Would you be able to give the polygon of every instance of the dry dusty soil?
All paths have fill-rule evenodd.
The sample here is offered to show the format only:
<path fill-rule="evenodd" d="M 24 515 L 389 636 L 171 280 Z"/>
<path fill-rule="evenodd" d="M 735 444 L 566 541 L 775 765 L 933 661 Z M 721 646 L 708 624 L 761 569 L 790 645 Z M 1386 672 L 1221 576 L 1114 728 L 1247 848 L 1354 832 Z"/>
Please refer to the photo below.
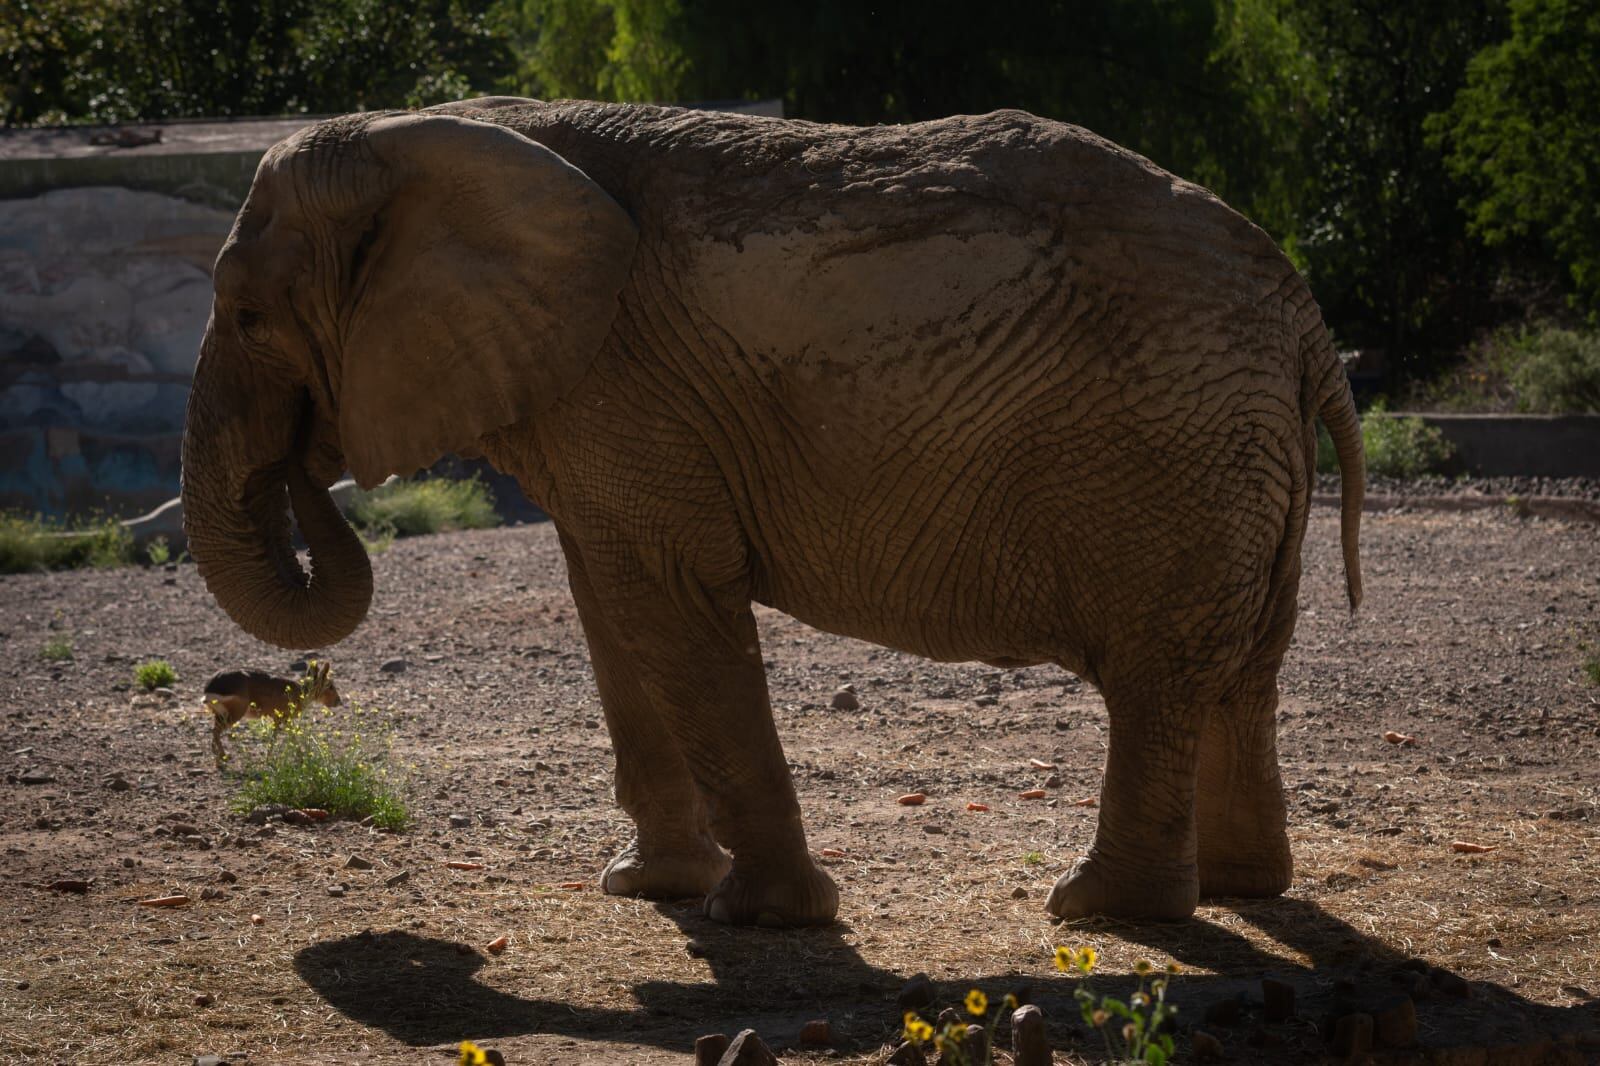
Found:
<path fill-rule="evenodd" d="M 401 541 L 375 560 L 378 590 L 371 619 L 330 655 L 347 700 L 393 712 L 395 750 L 409 771 L 415 827 L 392 835 L 348 823 L 251 825 L 229 808 L 238 780 L 213 768 L 199 691 L 216 669 L 246 665 L 286 670 L 294 656 L 250 641 L 215 608 L 191 565 L 0 578 L 0 1061 L 34 1063 L 184 1062 L 206 1052 L 250 1062 L 451 1063 L 456 1041 L 469 1037 L 519 1063 L 686 1063 L 696 1035 L 754 1027 L 788 1061 L 882 1062 L 901 1024 L 895 998 L 912 974 L 931 974 L 943 1007 L 976 985 L 996 999 L 1012 989 L 1042 1006 L 1059 1062 L 1102 1061 L 1105 1045 L 1077 1016 L 1072 981 L 1050 965 L 1055 944 L 1096 946 L 1099 991 L 1129 994 L 1134 960 L 1178 961 L 1179 1054 L 1193 1062 L 1195 1027 L 1217 1038 L 1230 1062 L 1304 1062 L 1333 1054 L 1318 1027 L 1339 1014 L 1376 1013 L 1381 1037 L 1404 1043 L 1412 1010 L 1418 1048 L 1379 1051 L 1378 1061 L 1600 1061 L 1600 693 L 1580 667 L 1600 641 L 1600 528 L 1493 512 L 1368 514 L 1364 531 L 1368 603 L 1354 622 L 1343 609 L 1334 510 L 1314 509 L 1298 635 L 1282 678 L 1281 738 L 1298 873 L 1284 899 L 1209 905 L 1183 924 L 1051 923 L 1042 906 L 1051 883 L 1090 838 L 1105 737 L 1104 709 L 1094 690 L 1057 670 L 937 664 L 813 631 L 772 611 L 760 615 L 775 705 L 815 851 L 843 889 L 838 924 L 794 933 L 717 927 L 692 904 L 609 899 L 593 888 L 600 866 L 630 835 L 611 794 L 611 755 L 553 529 L 542 525 Z M 167 657 L 182 675 L 170 700 L 129 691 L 135 661 Z M 1270 1021 L 1261 1000 L 1263 975 L 1295 987 L 1296 1016 Z M 801 1047 L 803 1023 L 829 1019 L 831 1047 Z M 57 665 L 40 656 L 47 639 L 66 634 L 76 658 Z M 1041 800 L 1018 797 L 1050 776 L 1029 760 L 1056 764 L 1059 781 Z M 191 904 L 163 911 L 135 901 L 181 892 Z M 851 683 L 861 708 L 832 710 L 831 695 Z M 86 893 L 51 890 L 58 879 L 88 880 Z M 910 791 L 927 792 L 924 807 L 896 805 Z M 1415 746 L 1386 743 L 1388 729 L 1416 737 Z M 1455 840 L 1495 849 L 1460 855 Z"/>

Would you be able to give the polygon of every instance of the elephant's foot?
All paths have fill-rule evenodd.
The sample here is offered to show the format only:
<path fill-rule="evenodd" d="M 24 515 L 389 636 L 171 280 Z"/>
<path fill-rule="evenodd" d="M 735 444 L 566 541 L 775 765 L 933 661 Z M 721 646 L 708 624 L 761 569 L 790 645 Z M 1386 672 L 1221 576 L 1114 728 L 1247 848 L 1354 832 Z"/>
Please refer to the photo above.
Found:
<path fill-rule="evenodd" d="M 606 866 L 600 880 L 602 890 L 607 894 L 665 900 L 703 897 L 713 890 L 729 871 L 730 861 L 727 855 L 709 839 L 700 846 L 678 850 L 652 847 L 647 854 L 637 841 L 627 847 Z"/>
<path fill-rule="evenodd" d="M 782 872 L 775 868 L 742 869 L 737 859 L 728 875 L 705 899 L 705 913 L 712 920 L 728 924 L 785 927 L 829 924 L 836 917 L 840 895 L 834 881 L 806 857 L 802 857 L 802 867 Z"/>
<path fill-rule="evenodd" d="M 1202 839 L 1199 851 L 1199 871 L 1200 893 L 1203 898 L 1231 897 L 1258 898 L 1279 896 L 1288 889 L 1292 881 L 1293 865 L 1287 834 L 1279 832 L 1275 839 L 1246 848 L 1232 845 L 1225 850 Z"/>
<path fill-rule="evenodd" d="M 1057 880 L 1046 903 L 1048 911 L 1059 918 L 1070 919 L 1097 915 L 1150 920 L 1178 920 L 1192 916 L 1198 901 L 1198 881 L 1192 868 L 1176 868 L 1164 873 L 1124 871 L 1112 868 L 1105 859 L 1091 852 Z"/>

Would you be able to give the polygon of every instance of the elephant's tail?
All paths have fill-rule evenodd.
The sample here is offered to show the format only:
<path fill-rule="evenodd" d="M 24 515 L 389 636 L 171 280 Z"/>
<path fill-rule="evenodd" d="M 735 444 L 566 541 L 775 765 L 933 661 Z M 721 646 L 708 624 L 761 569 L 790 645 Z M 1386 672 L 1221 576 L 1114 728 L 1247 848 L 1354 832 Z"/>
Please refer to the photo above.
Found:
<path fill-rule="evenodd" d="M 1317 414 L 1326 427 L 1334 446 L 1340 471 L 1340 534 L 1350 610 L 1353 614 L 1363 600 L 1359 552 L 1359 529 L 1364 498 L 1365 470 L 1361 423 L 1355 407 L 1348 378 L 1319 316 L 1307 362 L 1308 374 L 1319 383 L 1314 394 Z"/>

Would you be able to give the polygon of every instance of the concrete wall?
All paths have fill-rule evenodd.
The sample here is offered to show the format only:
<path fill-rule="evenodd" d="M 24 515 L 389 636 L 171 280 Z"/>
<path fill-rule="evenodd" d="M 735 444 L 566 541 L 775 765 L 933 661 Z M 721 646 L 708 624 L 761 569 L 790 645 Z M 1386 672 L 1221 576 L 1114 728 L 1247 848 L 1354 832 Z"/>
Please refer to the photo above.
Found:
<path fill-rule="evenodd" d="M 1438 429 L 1454 447 L 1456 453 L 1445 472 L 1483 476 L 1600 477 L 1600 415 L 1512 415 L 1420 413 L 1394 412 L 1391 417 L 1418 417 Z"/>

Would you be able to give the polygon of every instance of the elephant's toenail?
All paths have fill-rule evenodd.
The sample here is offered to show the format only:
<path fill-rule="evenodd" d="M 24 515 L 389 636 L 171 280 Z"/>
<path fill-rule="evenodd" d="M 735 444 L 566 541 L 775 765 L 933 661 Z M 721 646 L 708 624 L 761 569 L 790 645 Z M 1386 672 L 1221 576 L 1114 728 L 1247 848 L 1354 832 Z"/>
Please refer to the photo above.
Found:
<path fill-rule="evenodd" d="M 729 909 L 725 900 L 719 896 L 708 898 L 705 905 L 705 913 L 710 920 L 725 924 L 731 924 Z"/>
<path fill-rule="evenodd" d="M 761 927 L 774 928 L 783 928 L 786 924 L 778 913 L 768 910 L 764 910 L 759 913 L 756 920 L 756 924 Z"/>

